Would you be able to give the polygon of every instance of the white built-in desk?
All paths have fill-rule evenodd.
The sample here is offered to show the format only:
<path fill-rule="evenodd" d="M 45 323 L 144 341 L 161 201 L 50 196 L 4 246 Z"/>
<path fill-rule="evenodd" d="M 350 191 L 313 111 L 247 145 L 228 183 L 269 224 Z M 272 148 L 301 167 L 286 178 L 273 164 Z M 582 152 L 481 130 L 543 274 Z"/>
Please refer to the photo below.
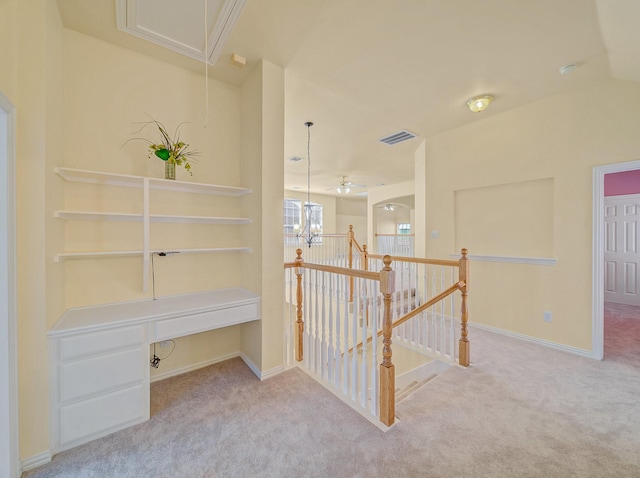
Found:
<path fill-rule="evenodd" d="M 148 300 L 144 300 L 68 309 L 48 333 L 51 370 L 51 448 L 54 453 L 65 450 L 149 419 L 149 344 L 161 341 L 260 319 L 260 297 L 244 289 L 232 288 Z"/>

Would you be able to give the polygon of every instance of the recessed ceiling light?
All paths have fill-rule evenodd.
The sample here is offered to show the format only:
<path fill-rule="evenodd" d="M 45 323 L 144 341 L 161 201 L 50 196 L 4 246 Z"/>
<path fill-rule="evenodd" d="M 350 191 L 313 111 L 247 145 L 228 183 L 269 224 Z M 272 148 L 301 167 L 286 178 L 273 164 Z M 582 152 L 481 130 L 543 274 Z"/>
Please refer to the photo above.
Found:
<path fill-rule="evenodd" d="M 472 98 L 467 101 L 467 105 L 470 110 L 475 113 L 480 112 L 486 109 L 492 101 L 493 101 L 494 97 L 490 95 L 481 95 Z"/>

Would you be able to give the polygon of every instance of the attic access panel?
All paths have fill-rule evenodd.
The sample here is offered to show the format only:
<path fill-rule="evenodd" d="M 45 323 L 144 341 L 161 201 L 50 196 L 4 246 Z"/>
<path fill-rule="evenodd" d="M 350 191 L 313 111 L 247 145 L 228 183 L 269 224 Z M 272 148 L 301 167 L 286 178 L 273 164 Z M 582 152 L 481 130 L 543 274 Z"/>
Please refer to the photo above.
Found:
<path fill-rule="evenodd" d="M 215 65 L 227 40 L 247 1 L 244 0 L 115 0 L 117 25 L 118 29 L 179 53 L 201 61 L 208 55 L 210 64 Z M 205 35 L 205 1 L 207 14 L 206 31 Z M 205 37 L 208 37 L 208 46 L 205 51 Z"/>

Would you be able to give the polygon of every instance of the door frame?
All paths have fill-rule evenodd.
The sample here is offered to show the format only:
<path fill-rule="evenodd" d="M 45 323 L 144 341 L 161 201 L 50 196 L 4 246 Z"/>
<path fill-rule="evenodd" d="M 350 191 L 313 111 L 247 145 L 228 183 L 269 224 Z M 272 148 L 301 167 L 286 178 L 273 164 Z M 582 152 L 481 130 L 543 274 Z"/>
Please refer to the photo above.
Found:
<path fill-rule="evenodd" d="M 6 266 L 0 272 L 0 343 L 0 435 L 0 458 L 0 475 L 13 478 L 20 476 L 18 428 L 17 325 L 15 223 L 15 141 L 16 121 L 15 108 L 4 94 L 0 91 L 0 253 L 3 263 L 6 258 Z"/>
<path fill-rule="evenodd" d="M 598 360 L 604 359 L 604 178 L 605 174 L 635 170 L 640 169 L 640 160 L 624 162 L 593 167 L 593 204 L 592 277 L 592 357 Z"/>

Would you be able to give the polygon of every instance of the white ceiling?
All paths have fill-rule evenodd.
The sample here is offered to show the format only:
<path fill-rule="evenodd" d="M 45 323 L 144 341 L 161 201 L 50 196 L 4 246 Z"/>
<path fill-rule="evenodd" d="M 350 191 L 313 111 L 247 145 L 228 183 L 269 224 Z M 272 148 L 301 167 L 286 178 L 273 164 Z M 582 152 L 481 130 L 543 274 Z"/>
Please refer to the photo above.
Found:
<path fill-rule="evenodd" d="M 285 187 L 306 187 L 306 161 L 289 162 L 291 155 L 306 158 L 306 120 L 315 122 L 311 130 L 312 190 L 323 193 L 344 174 L 351 181 L 371 187 L 381 183 L 392 184 L 412 179 L 414 152 L 420 137 L 391 147 L 378 142 L 379 138 L 406 129 L 424 138 L 556 94 L 596 83 L 613 76 L 640 82 L 640 29 L 634 28 L 640 18 L 640 0 L 248 0 L 215 65 L 208 70 L 211 77 L 239 85 L 252 65 L 261 58 L 285 68 Z M 202 73 L 204 64 L 116 29 L 115 0 L 57 0 L 65 26 Z M 487 112 L 472 114 L 465 108 L 466 99 L 478 94 L 494 94 L 495 100 Z M 191 13 L 178 18 L 173 14 L 171 30 L 180 35 L 203 26 L 194 25 Z M 202 11 L 203 0 L 180 0 L 180 6 L 186 12 Z M 235 52 L 247 58 L 248 64 L 243 71 L 230 65 L 228 58 Z M 574 62 L 580 66 L 571 75 L 559 75 L 559 67 Z"/>

